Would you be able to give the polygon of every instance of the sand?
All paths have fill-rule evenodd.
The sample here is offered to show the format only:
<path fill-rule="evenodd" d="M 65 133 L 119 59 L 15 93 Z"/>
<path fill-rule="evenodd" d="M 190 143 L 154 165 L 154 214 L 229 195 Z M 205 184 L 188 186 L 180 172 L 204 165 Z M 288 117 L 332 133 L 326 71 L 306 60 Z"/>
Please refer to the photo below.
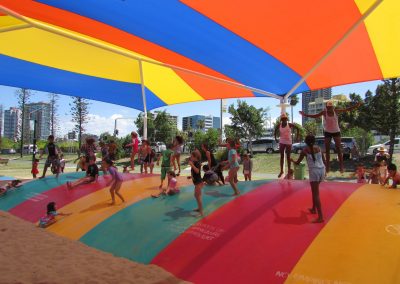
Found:
<path fill-rule="evenodd" d="M 81 243 L 57 236 L 5 212 L 0 210 L 0 283 L 119 283 L 185 283 L 156 265 L 145 265 L 133 262 L 126 259 L 116 257 L 112 255 L 87 246 Z"/>

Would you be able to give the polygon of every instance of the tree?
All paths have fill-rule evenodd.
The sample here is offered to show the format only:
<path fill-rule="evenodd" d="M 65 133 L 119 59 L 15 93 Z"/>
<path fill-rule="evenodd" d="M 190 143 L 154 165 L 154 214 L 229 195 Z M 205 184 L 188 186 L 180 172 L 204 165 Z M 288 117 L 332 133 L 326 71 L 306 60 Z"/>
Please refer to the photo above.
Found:
<path fill-rule="evenodd" d="M 389 149 L 390 161 L 392 161 L 393 152 L 394 148 L 395 137 L 400 131 L 400 78 L 393 78 L 388 80 L 384 80 L 383 84 L 378 86 L 376 92 L 376 96 L 372 100 L 370 106 L 369 112 L 373 118 L 372 121 L 374 128 L 383 134 L 388 134 L 390 138 L 390 147 Z"/>
<path fill-rule="evenodd" d="M 100 134 L 99 139 L 99 140 L 104 142 L 107 143 L 108 143 L 110 139 L 113 136 L 108 132 L 104 132 Z"/>
<path fill-rule="evenodd" d="M 29 101 L 31 94 L 30 90 L 21 88 L 16 91 L 16 93 L 18 101 L 18 105 L 21 111 L 21 123 L 18 128 L 18 132 L 20 133 L 20 155 L 22 158 L 23 154 L 23 148 L 24 140 L 26 140 L 28 136 L 29 135 L 25 135 L 25 123 L 26 109 L 26 105 Z"/>
<path fill-rule="evenodd" d="M 89 109 L 88 111 L 89 102 L 88 100 L 83 98 L 77 97 L 73 97 L 73 102 L 69 104 L 71 108 L 70 112 L 72 116 L 72 120 L 75 124 L 74 129 L 78 134 L 78 146 L 79 148 L 78 153 L 78 157 L 80 154 L 80 150 L 82 142 L 81 140 L 82 138 L 82 134 L 85 130 L 84 128 L 87 123 L 89 119 Z"/>
<path fill-rule="evenodd" d="M 363 110 L 362 106 L 351 111 L 348 111 L 340 114 L 340 121 L 339 119 L 340 128 L 343 129 L 354 127 L 357 125 L 361 127 L 366 127 L 363 125 L 359 125 L 359 121 L 360 114 Z M 353 105 L 363 101 L 360 95 L 353 93 L 349 94 L 352 106 Z M 339 102 L 336 107 L 341 108 L 345 108 L 349 106 L 349 104 L 345 102 Z"/>
<path fill-rule="evenodd" d="M 200 119 L 200 120 L 197 121 L 197 125 L 196 126 L 198 130 L 201 130 L 205 128 L 205 121 Z"/>
<path fill-rule="evenodd" d="M 252 155 L 252 140 L 257 138 L 261 136 L 264 132 L 264 120 L 266 116 L 267 109 L 261 108 L 257 108 L 253 106 L 249 106 L 245 101 L 238 100 L 236 110 L 233 104 L 229 106 L 228 111 L 231 115 L 231 126 L 227 129 L 229 129 L 235 134 L 235 138 L 246 138 L 249 143 L 250 152 Z"/>
<path fill-rule="evenodd" d="M 374 138 L 371 132 L 364 129 L 360 127 L 351 127 L 353 128 L 348 128 L 344 129 L 342 135 L 345 136 L 354 137 L 360 150 L 361 154 L 365 154 L 369 146 L 374 142 Z"/>
<path fill-rule="evenodd" d="M 169 114 L 168 114 L 164 111 L 160 112 L 159 112 L 154 120 L 155 133 L 155 137 L 157 141 L 160 141 L 166 143 L 172 143 L 174 137 L 176 136 L 177 130 L 176 126 L 173 124 L 169 118 Z"/>
<path fill-rule="evenodd" d="M 305 133 L 305 135 L 307 135 L 311 134 L 315 136 L 317 132 L 318 126 L 317 128 L 317 123 L 314 121 L 308 121 L 304 124 L 304 128 L 303 126 Z"/>
<path fill-rule="evenodd" d="M 154 114 L 150 112 L 147 112 L 147 135 L 149 140 L 153 139 L 155 142 L 156 137 L 155 136 L 154 115 Z M 141 112 L 136 119 L 135 122 L 134 122 L 138 131 L 139 136 L 141 136 L 142 137 L 144 133 L 144 128 L 143 130 L 144 124 L 144 114 L 145 113 Z"/>
<path fill-rule="evenodd" d="M 50 102 L 49 100 L 50 106 L 50 131 L 51 135 L 56 136 L 56 132 L 58 131 L 58 113 L 57 115 L 58 108 L 58 104 L 57 104 L 59 97 L 57 94 L 51 93 L 49 95 Z"/>

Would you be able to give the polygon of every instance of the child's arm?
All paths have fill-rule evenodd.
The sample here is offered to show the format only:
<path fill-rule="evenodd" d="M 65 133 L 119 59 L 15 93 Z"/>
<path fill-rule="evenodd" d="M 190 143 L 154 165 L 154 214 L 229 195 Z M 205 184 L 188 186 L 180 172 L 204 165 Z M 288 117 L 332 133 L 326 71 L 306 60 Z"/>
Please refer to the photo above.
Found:
<path fill-rule="evenodd" d="M 303 159 L 305 157 L 305 153 L 304 150 L 303 150 L 300 155 L 297 161 L 295 161 L 292 157 L 291 160 L 292 162 L 297 165 L 300 164 L 300 163 Z"/>
<path fill-rule="evenodd" d="M 194 171 L 195 173 L 199 173 L 200 171 L 200 169 L 195 166 L 194 163 L 190 160 L 189 159 L 189 164 Z"/>

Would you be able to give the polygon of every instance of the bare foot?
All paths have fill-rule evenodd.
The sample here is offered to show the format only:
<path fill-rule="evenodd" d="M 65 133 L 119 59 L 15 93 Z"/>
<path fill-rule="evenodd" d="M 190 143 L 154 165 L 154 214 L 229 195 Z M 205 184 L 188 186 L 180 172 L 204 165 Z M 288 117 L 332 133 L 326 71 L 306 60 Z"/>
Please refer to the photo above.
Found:
<path fill-rule="evenodd" d="M 159 187 L 160 191 L 162 189 L 162 185 L 160 185 Z"/>
<path fill-rule="evenodd" d="M 240 195 L 240 191 L 237 191 L 232 195 L 236 196 Z"/>
<path fill-rule="evenodd" d="M 323 223 L 324 221 L 324 219 L 320 218 L 316 218 L 318 219 L 315 219 L 311 222 L 314 223 Z"/>
<path fill-rule="evenodd" d="M 314 208 L 310 208 L 308 209 L 311 214 L 315 214 L 316 213 L 316 209 Z"/>
<path fill-rule="evenodd" d="M 41 179 L 45 178 L 45 176 L 41 176 L 41 177 L 38 178 Z"/>
<path fill-rule="evenodd" d="M 284 173 L 285 172 L 281 171 L 278 176 L 279 179 Z"/>
<path fill-rule="evenodd" d="M 115 202 L 112 202 L 107 205 L 110 205 L 111 206 L 115 205 Z"/>
<path fill-rule="evenodd" d="M 158 198 L 160 196 L 156 194 L 151 194 L 151 197 L 156 198 Z"/>
<path fill-rule="evenodd" d="M 200 209 L 198 208 L 192 210 L 195 212 L 200 212 Z"/>

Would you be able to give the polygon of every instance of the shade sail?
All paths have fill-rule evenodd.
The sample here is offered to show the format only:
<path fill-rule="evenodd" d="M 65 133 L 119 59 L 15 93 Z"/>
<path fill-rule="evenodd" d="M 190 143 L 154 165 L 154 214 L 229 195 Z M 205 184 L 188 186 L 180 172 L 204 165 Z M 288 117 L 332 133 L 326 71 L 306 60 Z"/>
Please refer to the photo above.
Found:
<path fill-rule="evenodd" d="M 377 1 L 373 0 L 280 1 L 270 0 L 228 1 L 194 0 L 170 1 L 94 0 L 79 1 L 61 0 L 0 0 L 0 8 L 5 13 L 0 16 L 0 84 L 83 97 L 131 107 L 143 110 L 141 79 L 145 85 L 146 105 L 150 109 L 173 104 L 210 99 L 264 96 L 270 93 L 283 96 L 291 90 L 295 93 L 350 83 L 400 76 L 400 12 L 400 1 L 394 0 Z M 75 37 L 95 43 L 95 46 L 71 38 Z M 42 30 L 43 25 L 59 32 L 55 34 L 50 30 Z M 139 58 L 144 60 L 141 77 Z M 204 74 L 200 76 L 192 71 Z M 15 15 L 22 16 L 15 20 Z M 369 16 L 363 19 L 366 12 Z"/>

